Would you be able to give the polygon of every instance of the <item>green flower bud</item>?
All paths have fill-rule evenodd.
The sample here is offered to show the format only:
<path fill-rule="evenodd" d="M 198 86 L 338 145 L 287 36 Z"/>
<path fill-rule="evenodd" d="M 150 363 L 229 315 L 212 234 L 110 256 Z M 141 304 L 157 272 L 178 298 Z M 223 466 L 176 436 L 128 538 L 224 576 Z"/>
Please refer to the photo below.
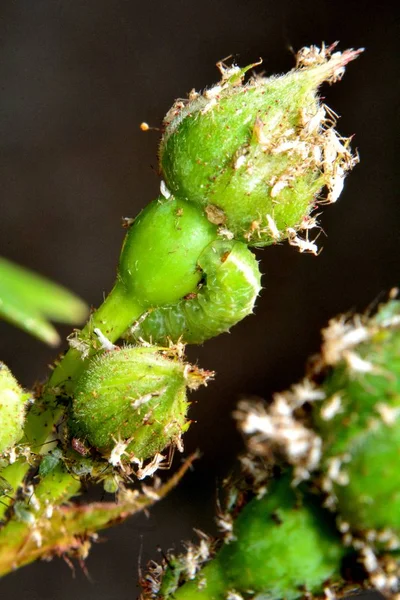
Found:
<path fill-rule="evenodd" d="M 197 267 L 197 260 L 204 248 L 217 237 L 216 227 L 207 220 L 200 209 L 183 200 L 171 197 L 157 199 L 145 208 L 135 220 L 126 237 L 121 254 L 118 277 L 119 282 L 125 287 L 127 293 L 146 308 L 177 302 L 185 295 L 194 291 L 201 278 L 201 273 Z"/>
<path fill-rule="evenodd" d="M 187 386 L 192 389 L 206 382 L 209 375 L 183 362 L 178 356 L 176 350 L 153 347 L 126 347 L 97 356 L 90 361 L 87 369 L 78 380 L 74 395 L 70 425 L 70 431 L 73 438 L 93 447 L 107 457 L 111 464 L 118 465 L 132 461 L 140 461 L 155 455 L 171 444 L 181 447 L 181 434 L 188 429 L 190 423 L 185 417 L 189 406 L 186 395 Z"/>
<path fill-rule="evenodd" d="M 196 574 L 195 557 L 205 553 L 192 548 L 190 553 L 180 561 L 181 572 L 191 580 L 172 592 L 171 597 L 182 600 L 235 598 L 242 595 L 246 598 L 249 591 L 255 596 L 277 600 L 284 598 L 288 600 L 303 597 L 305 593 L 321 593 L 327 580 L 340 581 L 340 565 L 345 552 L 330 516 L 310 497 L 302 497 L 290 487 L 290 480 L 286 477 L 278 482 L 274 482 L 265 497 L 252 499 L 245 507 L 234 522 L 232 533 L 216 556 Z M 159 598 L 168 598 L 167 587 L 171 588 L 170 577 L 162 581 Z"/>
<path fill-rule="evenodd" d="M 372 544 L 392 549 L 400 547 L 400 476 L 398 466 L 400 442 L 400 301 L 392 299 L 380 308 L 375 316 L 357 315 L 350 320 L 343 316 L 332 320 L 323 332 L 323 343 L 321 353 L 313 362 L 310 376 L 286 391 L 276 394 L 268 407 L 259 403 L 242 401 L 235 415 L 243 432 L 248 435 L 248 446 L 254 455 L 269 456 L 273 448 L 293 466 L 295 483 L 309 479 L 312 472 L 319 472 L 318 480 L 321 490 L 325 495 L 325 505 L 338 512 L 340 528 L 346 535 L 345 543 L 352 544 L 354 536 Z"/>
<path fill-rule="evenodd" d="M 0 361 L 0 455 L 8 450 L 22 438 L 27 403 L 31 397 L 28 393 L 24 392 L 15 379 L 5 364 Z"/>
<path fill-rule="evenodd" d="M 241 83 L 245 72 L 255 65 L 241 69 L 234 67 L 228 69 L 219 64 L 223 79 L 219 84 L 201 94 L 191 93 L 187 102 L 178 99 L 165 117 L 164 132 L 160 147 L 160 165 L 167 185 L 173 194 L 203 207 L 210 221 L 225 230 L 230 230 L 236 238 L 255 246 L 264 246 L 287 238 L 302 251 L 316 252 L 315 244 L 296 235 L 298 230 L 308 230 L 315 222 L 310 216 L 322 188 L 326 186 L 328 190 L 327 203 L 336 201 L 342 188 L 345 174 L 356 161 L 349 151 L 349 140 L 341 138 L 334 132 L 335 119 L 332 112 L 318 100 L 317 89 L 324 81 L 333 82 L 340 78 L 347 63 L 357 57 L 360 51 L 332 52 L 334 45 L 328 48 L 305 48 L 297 55 L 297 67 L 286 75 L 278 77 L 254 77 L 246 84 Z"/>
<path fill-rule="evenodd" d="M 328 365 L 328 375 L 322 386 L 327 399 L 314 405 L 314 420 L 317 430 L 323 441 L 322 454 L 323 488 L 329 495 L 328 499 L 338 511 L 342 519 L 349 524 L 352 531 L 364 534 L 369 530 L 392 530 L 392 536 L 386 531 L 375 536 L 370 532 L 368 538 L 372 541 L 386 543 L 390 549 L 400 544 L 395 538 L 400 535 L 400 473 L 398 467 L 400 440 L 400 300 L 390 300 L 371 319 L 359 316 L 347 322 L 344 318 L 332 321 L 324 333 L 324 343 L 322 349 L 322 365 Z"/>

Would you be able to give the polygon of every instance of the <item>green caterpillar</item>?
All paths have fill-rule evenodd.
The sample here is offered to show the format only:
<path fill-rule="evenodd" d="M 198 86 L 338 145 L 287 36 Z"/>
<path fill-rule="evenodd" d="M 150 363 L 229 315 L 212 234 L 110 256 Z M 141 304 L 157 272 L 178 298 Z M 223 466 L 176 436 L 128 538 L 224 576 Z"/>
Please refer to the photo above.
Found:
<path fill-rule="evenodd" d="M 261 276 L 255 256 L 244 243 L 232 241 L 226 241 L 221 239 L 211 243 L 198 258 L 198 265 L 204 274 L 197 293 L 188 295 L 177 304 L 156 309 L 148 313 L 144 320 L 131 327 L 126 337 L 132 341 L 143 340 L 158 344 L 167 345 L 169 341 L 199 344 L 210 338 L 227 331 L 246 316 L 252 312 L 255 301 L 261 289 Z"/>

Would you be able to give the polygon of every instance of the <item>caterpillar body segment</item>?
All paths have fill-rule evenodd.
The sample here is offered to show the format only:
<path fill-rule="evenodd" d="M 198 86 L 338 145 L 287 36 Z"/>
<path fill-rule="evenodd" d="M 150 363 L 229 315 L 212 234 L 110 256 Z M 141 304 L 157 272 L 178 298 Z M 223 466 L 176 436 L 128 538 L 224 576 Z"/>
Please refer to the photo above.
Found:
<path fill-rule="evenodd" d="M 261 288 L 261 276 L 255 256 L 244 243 L 236 241 L 217 240 L 207 246 L 198 261 L 198 265 L 204 275 L 196 294 L 191 294 L 176 304 L 155 309 L 138 325 L 131 328 L 126 337 L 132 342 L 140 339 L 154 343 L 166 344 L 180 340 L 184 343 L 199 344 L 210 338 L 225 332 L 253 311 L 254 305 Z"/>

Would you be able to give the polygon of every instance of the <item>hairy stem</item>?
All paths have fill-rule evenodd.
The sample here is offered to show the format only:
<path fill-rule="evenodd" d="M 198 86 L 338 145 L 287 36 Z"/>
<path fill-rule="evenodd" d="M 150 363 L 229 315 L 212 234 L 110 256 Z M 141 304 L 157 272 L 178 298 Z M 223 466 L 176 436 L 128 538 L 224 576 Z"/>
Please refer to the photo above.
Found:
<path fill-rule="evenodd" d="M 43 478 L 35 489 L 35 498 L 39 506 L 38 510 L 29 509 L 31 503 L 27 502 L 27 510 L 22 515 L 26 520 L 10 520 L 0 532 L 0 576 L 40 558 L 47 558 L 54 555 L 63 556 L 72 555 L 82 559 L 86 557 L 91 541 L 96 539 L 95 532 L 122 522 L 128 517 L 150 506 L 168 494 L 171 489 L 175 487 L 198 455 L 194 454 L 187 459 L 178 472 L 159 488 L 144 489 L 144 494 L 137 491 L 124 490 L 116 502 L 97 502 L 85 505 L 58 506 L 75 495 L 80 486 L 79 480 L 74 479 L 72 475 L 60 469 Z M 27 515 L 32 517 L 27 519 Z"/>
<path fill-rule="evenodd" d="M 102 305 L 91 316 L 84 329 L 80 332 L 79 337 L 87 347 L 87 356 L 83 357 L 79 349 L 71 347 L 55 368 L 50 378 L 46 389 L 51 392 L 51 389 L 61 385 L 65 393 L 71 393 L 79 376 L 84 370 L 87 364 L 87 359 L 100 348 L 97 337 L 93 333 L 97 327 L 110 342 L 115 342 L 125 331 L 146 309 L 128 295 L 122 282 L 118 281 Z"/>

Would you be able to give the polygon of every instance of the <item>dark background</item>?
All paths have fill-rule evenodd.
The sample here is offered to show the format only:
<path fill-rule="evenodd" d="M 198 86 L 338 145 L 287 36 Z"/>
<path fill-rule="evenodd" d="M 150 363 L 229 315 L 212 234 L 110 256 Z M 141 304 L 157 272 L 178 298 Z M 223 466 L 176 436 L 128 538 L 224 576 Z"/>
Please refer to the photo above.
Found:
<path fill-rule="evenodd" d="M 321 224 L 328 237 L 323 239 L 324 250 L 318 258 L 300 254 L 284 244 L 260 252 L 265 287 L 254 315 L 233 329 L 232 333 L 190 349 L 190 357 L 204 367 L 217 370 L 216 381 L 194 396 L 191 417 L 197 421 L 186 436 L 186 452 L 201 448 L 203 456 L 178 489 L 152 511 L 149 519 L 142 515 L 103 535 L 108 541 L 94 547 L 87 563 L 93 584 L 78 569 L 75 580 L 62 560 L 28 566 L 0 582 L 0 598 L 134 600 L 137 596 L 138 556 L 142 545 L 142 563 L 157 556 L 157 543 L 165 549 L 193 536 L 192 526 L 212 533 L 217 483 L 227 474 L 241 443 L 230 414 L 243 394 L 266 397 L 301 377 L 307 356 L 318 349 L 320 328 L 336 313 L 353 309 L 362 310 L 398 282 L 400 208 L 396 200 L 397 185 L 396 126 L 398 17 L 387 3 L 269 0 L 223 0 L 146 2 L 101 0 L 89 1 L 28 0 L 3 2 L 0 11 L 0 253 L 68 286 L 96 307 L 112 285 L 123 234 L 119 219 L 134 215 L 158 194 L 159 180 L 156 171 L 157 133 L 139 131 L 141 120 L 157 126 L 176 97 L 182 97 L 192 88 L 201 89 L 219 80 L 215 62 L 232 53 L 241 66 L 263 57 L 266 73 L 284 72 L 294 65 L 289 48 L 340 40 L 340 48 L 366 46 L 366 53 L 349 67 L 342 82 L 322 90 L 330 106 L 342 116 L 338 128 L 343 135 L 353 135 L 362 161 L 348 179 L 338 204 L 325 209 Z M 56 353 L 20 332 L 0 322 L 0 355 L 26 387 L 44 376 Z"/>

